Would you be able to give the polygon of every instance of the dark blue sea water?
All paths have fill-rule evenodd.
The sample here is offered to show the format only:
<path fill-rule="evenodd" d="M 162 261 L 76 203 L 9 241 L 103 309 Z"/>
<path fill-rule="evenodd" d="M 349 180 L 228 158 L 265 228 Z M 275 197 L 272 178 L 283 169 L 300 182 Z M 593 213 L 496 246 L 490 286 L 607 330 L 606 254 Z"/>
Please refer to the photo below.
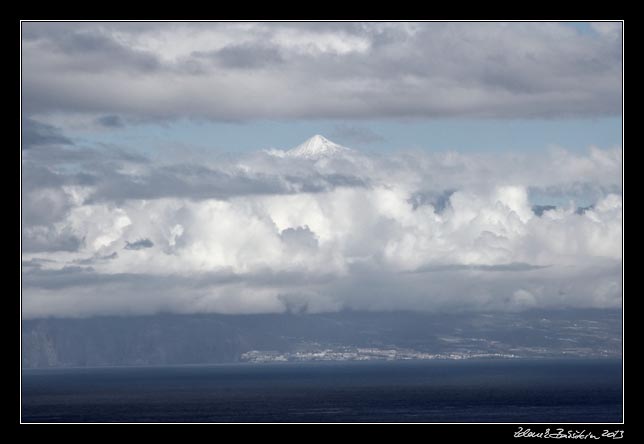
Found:
<path fill-rule="evenodd" d="M 613 360 L 470 360 L 452 361 L 241 364 L 198 366 L 24 370 L 22 382 L 22 422 L 514 422 L 518 423 L 537 422 L 557 423 L 566 422 L 622 422 L 622 362 Z"/>

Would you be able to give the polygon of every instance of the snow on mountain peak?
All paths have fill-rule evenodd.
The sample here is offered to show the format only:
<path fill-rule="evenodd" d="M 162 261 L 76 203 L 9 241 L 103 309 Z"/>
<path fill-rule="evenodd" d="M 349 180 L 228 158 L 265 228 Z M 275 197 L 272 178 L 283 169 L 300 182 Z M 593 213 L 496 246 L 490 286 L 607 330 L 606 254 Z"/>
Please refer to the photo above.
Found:
<path fill-rule="evenodd" d="M 320 135 L 315 135 L 296 147 L 286 152 L 286 155 L 295 157 L 314 158 L 326 157 L 349 152 L 350 149 L 337 144 Z"/>

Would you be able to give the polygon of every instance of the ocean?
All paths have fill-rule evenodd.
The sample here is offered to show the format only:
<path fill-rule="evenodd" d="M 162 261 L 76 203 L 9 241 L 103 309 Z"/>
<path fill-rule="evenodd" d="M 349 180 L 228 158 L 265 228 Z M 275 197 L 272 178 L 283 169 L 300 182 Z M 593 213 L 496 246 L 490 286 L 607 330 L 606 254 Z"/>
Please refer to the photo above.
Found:
<path fill-rule="evenodd" d="M 267 364 L 235 364 L 156 367 L 125 367 L 46 369 L 25 369 L 22 373 L 22 422 L 297 422 L 331 422 L 522 423 L 606 423 L 622 421 L 622 364 L 620 360 L 605 359 L 601 360 L 578 359 L 500 360 L 275 363 Z"/>

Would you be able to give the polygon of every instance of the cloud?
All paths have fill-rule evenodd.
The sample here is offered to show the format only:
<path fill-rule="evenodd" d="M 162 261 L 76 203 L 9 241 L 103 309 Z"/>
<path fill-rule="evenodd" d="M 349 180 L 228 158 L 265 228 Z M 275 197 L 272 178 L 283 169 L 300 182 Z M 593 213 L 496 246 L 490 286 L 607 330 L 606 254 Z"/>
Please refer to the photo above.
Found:
<path fill-rule="evenodd" d="M 310 230 L 308 226 L 302 227 L 289 227 L 280 232 L 280 236 L 283 242 L 290 247 L 291 247 L 296 251 L 301 250 L 305 251 L 310 250 L 316 250 L 318 246 L 318 242 L 314 233 Z"/>
<path fill-rule="evenodd" d="M 85 265 L 90 267 L 91 265 L 101 261 L 105 261 L 115 259 L 118 257 L 118 253 L 116 251 L 112 253 L 105 255 L 95 255 L 91 257 L 82 259 L 76 259 L 71 262 L 77 264 L 81 266 Z"/>
<path fill-rule="evenodd" d="M 457 311 L 478 310 L 521 310 L 533 307 L 619 307 L 622 299 L 622 147 L 591 147 L 583 154 L 556 147 L 537 153 L 473 153 L 410 151 L 368 155 L 355 150 L 336 157 L 303 158 L 260 152 L 168 163 L 161 158 L 139 155 L 115 145 L 87 144 L 44 122 L 52 113 L 64 119 L 80 115 L 93 124 L 113 129 L 134 122 L 188 118 L 233 121 L 256 119 L 345 119 L 349 123 L 336 127 L 334 136 L 349 146 L 383 141 L 382 137 L 356 120 L 368 118 L 548 118 L 617 115 L 621 114 L 622 24 L 596 23 L 587 34 L 561 23 L 23 23 L 22 30 L 23 152 L 22 177 L 23 316 L 90 316 L 95 314 L 320 312 L 348 309 Z"/>
<path fill-rule="evenodd" d="M 84 240 L 73 233 L 66 227 L 60 230 L 40 225 L 30 227 L 24 227 L 22 233 L 22 251 L 27 253 L 32 252 L 74 252 L 79 251 L 83 244 Z"/>
<path fill-rule="evenodd" d="M 61 130 L 51 125 L 45 124 L 29 118 L 24 118 L 22 121 L 22 149 L 29 149 L 35 146 L 46 145 L 71 145 L 74 143 L 71 140 L 63 135 Z"/>
<path fill-rule="evenodd" d="M 519 308 L 523 308 L 536 306 L 536 299 L 534 295 L 530 292 L 523 289 L 519 289 L 513 293 L 511 300 L 511 304 L 512 304 Z"/>
<path fill-rule="evenodd" d="M 622 32 L 622 22 L 592 22 L 590 25 L 595 31 L 602 35 L 609 36 L 616 39 L 620 37 Z"/>
<path fill-rule="evenodd" d="M 28 39 L 24 42 L 50 52 L 50 60 L 55 59 L 64 63 L 60 68 L 83 72 L 91 72 L 121 70 L 133 72 L 148 72 L 159 68 L 159 63 L 155 55 L 147 51 L 141 51 L 119 42 L 117 37 L 112 34 L 101 25 L 90 28 L 81 29 L 73 27 L 68 27 L 55 34 L 55 38 L 50 38 L 46 35 L 41 34 L 34 40 Z M 30 23 L 25 26 L 31 28 L 37 27 L 35 23 Z"/>
<path fill-rule="evenodd" d="M 279 48 L 272 46 L 243 44 L 239 45 L 231 44 L 220 49 L 209 53 L 196 52 L 191 55 L 198 57 L 212 58 L 221 66 L 225 68 L 244 69 L 258 69 L 285 62 L 280 53 Z"/>
<path fill-rule="evenodd" d="M 149 248 L 153 248 L 154 244 L 151 240 L 147 239 L 141 239 L 134 242 L 130 242 L 126 241 L 126 244 L 124 248 L 127 250 L 139 250 Z"/>
<path fill-rule="evenodd" d="M 524 263 L 520 263 L 514 262 L 514 263 L 491 265 L 462 265 L 454 264 L 425 266 L 413 271 L 414 272 L 440 272 L 460 270 L 471 270 L 494 271 L 528 271 L 548 267 L 546 266 L 532 265 Z"/>
<path fill-rule="evenodd" d="M 52 113 L 88 113 L 148 120 L 155 119 L 197 118 L 229 121 L 233 120 L 295 118 L 426 118 L 451 117 L 538 118 L 621 115 L 622 32 L 620 24 L 593 24 L 596 33 L 582 33 L 562 23 L 191 23 L 23 23 L 23 108 L 30 117 Z"/>
<path fill-rule="evenodd" d="M 310 159 L 272 156 L 261 152 L 192 164 L 170 165 L 155 161 L 137 162 L 108 152 L 87 154 L 75 146 L 65 162 L 76 167 L 56 171 L 37 180 L 49 157 L 28 156 L 33 182 L 23 194 L 23 246 L 24 263 L 39 265 L 23 268 L 23 311 L 26 317 L 168 312 L 252 313 L 294 311 L 324 312 L 347 308 L 373 310 L 520 310 L 532 307 L 618 307 L 621 303 L 622 225 L 621 148 L 591 148 L 584 154 L 572 154 L 561 148 L 538 154 L 476 154 L 403 152 L 386 155 L 365 155 L 356 150 L 348 157 Z M 561 200 L 537 214 L 530 190 L 544 190 Z M 597 196 L 583 213 L 575 200 L 586 198 L 589 189 Z M 94 180 L 82 184 L 74 178 L 89 169 Z M 110 168 L 98 168 L 109 159 Z"/>
<path fill-rule="evenodd" d="M 98 118 L 96 120 L 97 123 L 103 126 L 111 128 L 119 128 L 124 126 L 123 120 L 117 115 L 106 115 Z"/>

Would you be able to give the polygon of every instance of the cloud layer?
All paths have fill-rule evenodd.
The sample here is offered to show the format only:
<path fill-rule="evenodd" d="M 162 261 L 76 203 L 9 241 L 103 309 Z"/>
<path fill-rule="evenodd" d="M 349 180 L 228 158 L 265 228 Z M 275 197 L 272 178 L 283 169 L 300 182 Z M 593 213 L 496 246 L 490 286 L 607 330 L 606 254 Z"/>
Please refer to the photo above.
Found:
<path fill-rule="evenodd" d="M 325 312 L 344 309 L 385 310 L 521 310 L 533 307 L 616 307 L 621 304 L 622 224 L 622 147 L 590 147 L 583 154 L 556 147 L 541 152 L 473 153 L 412 151 L 365 155 L 359 148 L 387 138 L 363 127 L 362 122 L 437 118 L 577 118 L 621 115 L 622 79 L 622 24 L 597 22 L 584 31 L 563 23 L 45 23 L 22 24 L 22 180 L 23 317 L 172 312 L 259 313 L 293 311 Z M 111 143 L 84 141 L 82 131 L 72 139 L 61 127 L 109 132 L 135 123 L 174 121 L 184 119 L 220 121 L 277 120 L 283 122 L 328 119 L 338 122 L 331 131 L 354 149 L 302 156 L 273 148 L 239 155 L 179 154 L 172 160 L 148 147 L 124 149 Z"/>
<path fill-rule="evenodd" d="M 476 154 L 403 152 L 386 155 L 366 155 L 357 150 L 317 157 L 278 156 L 276 150 L 204 160 L 198 164 L 166 164 L 109 150 L 94 150 L 73 145 L 51 128 L 35 127 L 52 136 L 46 144 L 39 139 L 23 152 L 23 311 L 24 317 L 171 312 L 247 313 L 297 311 L 324 312 L 346 308 L 376 310 L 520 310 L 533 307 L 618 307 L 621 303 L 622 221 L 621 148 L 591 148 L 583 155 L 555 148 L 544 154 Z M 555 207 L 534 208 L 536 198 L 551 199 Z M 584 211 L 578 211 L 581 202 L 593 204 Z"/>
<path fill-rule="evenodd" d="M 60 113 L 94 115 L 97 122 L 107 126 L 122 125 L 125 120 L 135 121 L 187 117 L 229 121 L 262 118 L 416 118 L 456 116 L 518 118 L 620 115 L 621 111 L 622 37 L 621 23 L 597 23 L 586 34 L 562 23 L 24 23 L 22 29 L 22 65 L 23 109 L 32 116 Z M 374 135 L 352 134 L 357 139 Z"/>

